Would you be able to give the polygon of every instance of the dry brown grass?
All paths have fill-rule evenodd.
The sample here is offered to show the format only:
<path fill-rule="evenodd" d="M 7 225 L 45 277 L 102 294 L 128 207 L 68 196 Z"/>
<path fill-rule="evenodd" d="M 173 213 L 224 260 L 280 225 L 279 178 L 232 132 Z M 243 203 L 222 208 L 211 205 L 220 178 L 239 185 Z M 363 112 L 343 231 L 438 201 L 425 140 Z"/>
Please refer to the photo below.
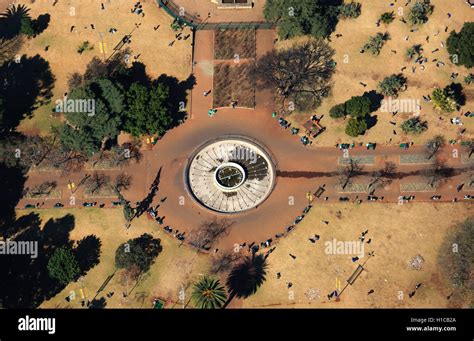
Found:
<path fill-rule="evenodd" d="M 256 58 L 256 32 L 252 29 L 243 29 L 241 30 L 232 29 L 228 30 L 217 30 L 215 33 L 215 60 L 243 59 Z"/>
<path fill-rule="evenodd" d="M 240 63 L 236 64 L 232 62 L 216 62 L 214 66 L 214 84 L 213 105 L 215 108 L 222 107 L 230 107 L 232 101 L 237 101 L 239 107 L 253 108 L 255 105 L 255 83 L 254 79 L 250 73 L 252 69 L 252 64 L 248 63 Z"/>
<path fill-rule="evenodd" d="M 48 209 L 39 211 L 43 224 L 51 218 L 55 219 L 68 214 L 74 215 L 75 221 L 75 227 L 70 234 L 70 239 L 79 240 L 88 235 L 93 234 L 99 238 L 102 244 L 101 249 L 100 263 L 89 271 L 82 280 L 70 284 L 60 293 L 50 300 L 43 303 L 41 308 L 81 308 L 80 289 L 84 288 L 87 299 L 92 299 L 98 289 L 107 277 L 115 272 L 115 251 L 119 245 L 144 233 L 148 233 L 161 240 L 163 250 L 159 255 L 149 271 L 132 291 L 134 281 L 127 282 L 122 279 L 121 271 L 117 271 L 103 292 L 97 295 L 97 299 L 106 298 L 108 308 L 151 308 L 153 299 L 158 297 L 168 301 L 168 307 L 173 306 L 175 302 L 180 303 L 178 293 L 184 286 L 187 299 L 190 295 L 191 283 L 200 277 L 200 273 L 207 273 L 211 259 L 186 246 L 180 246 L 180 242 L 159 228 L 157 223 L 144 216 L 134 221 L 128 232 L 124 227 L 123 215 L 120 209 L 70 209 L 66 210 Z M 77 298 L 69 303 L 65 301 L 65 297 L 69 295 L 73 290 Z M 127 291 L 132 293 L 125 299 L 122 293 Z M 105 297 L 108 292 L 115 292 L 111 298 Z"/>
<path fill-rule="evenodd" d="M 333 35 L 330 45 L 337 51 L 334 59 L 337 63 L 336 73 L 333 78 L 334 84 L 331 96 L 323 101 L 322 105 L 314 112 L 325 116 L 321 123 L 328 130 L 316 140 L 313 146 L 328 146 L 343 142 L 375 142 L 383 144 L 393 137 L 393 144 L 408 141 L 421 143 L 439 134 L 445 135 L 447 139 L 458 138 L 459 127 L 449 123 L 449 118 L 458 116 L 458 112 L 447 115 L 443 121 L 438 120 L 440 113 L 435 110 L 432 105 L 423 101 L 422 96 L 430 94 L 435 86 L 443 87 L 451 83 L 450 76 L 452 72 L 459 72 L 456 82 L 463 83 L 467 99 L 464 111 L 472 110 L 474 99 L 473 87 L 465 85 L 463 79 L 470 72 L 466 68 L 453 65 L 449 61 L 447 49 L 440 46 L 445 41 L 452 29 L 459 32 L 464 22 L 472 21 L 471 12 L 463 0 L 452 1 L 432 0 L 434 11 L 425 25 L 420 26 L 418 32 L 410 33 L 410 26 L 399 21 L 400 17 L 396 16 L 395 21 L 387 26 L 376 27 L 375 23 L 383 12 L 395 10 L 395 14 L 400 6 L 405 12 L 405 18 L 408 13 L 403 1 L 398 1 L 394 7 L 389 7 L 390 1 L 357 0 L 362 4 L 362 14 L 358 19 L 340 21 L 335 32 L 344 35 L 338 39 Z M 366 91 L 374 90 L 383 78 L 392 74 L 398 74 L 403 66 L 408 66 L 404 73 L 408 80 L 408 89 L 399 95 L 400 99 L 418 99 L 422 108 L 420 118 L 427 121 L 430 129 L 419 136 L 405 136 L 398 127 L 398 135 L 391 134 L 394 127 L 388 122 L 392 120 L 392 114 L 378 111 L 373 114 L 378 116 L 378 123 L 364 135 L 354 139 L 344 134 L 345 122 L 332 120 L 328 114 L 331 107 L 348 99 L 352 96 L 362 95 Z M 423 72 L 418 66 L 415 75 L 411 71 L 412 63 L 406 62 L 405 51 L 414 44 L 423 44 L 424 54 L 430 61 Z M 360 54 L 359 51 L 369 37 L 379 32 L 389 32 L 391 40 L 387 41 L 378 57 L 367 53 Z M 293 124 L 302 124 L 314 113 L 295 113 L 289 117 Z M 468 128 L 464 138 L 473 138 L 474 120 L 463 117 L 464 128 Z M 393 118 L 397 126 L 412 114 L 399 114 Z M 445 62 L 446 66 L 438 69 L 431 61 L 434 57 Z M 447 12 L 452 12 L 452 19 L 447 19 Z M 278 46 L 286 46 L 287 42 L 279 42 Z M 359 82 L 367 83 L 367 87 L 360 86 Z M 424 40 L 430 34 L 430 43 Z M 410 36 L 408 41 L 403 40 L 406 35 Z M 443 31 L 448 24 L 448 33 Z M 430 53 L 438 47 L 438 52 Z M 433 35 L 440 30 L 438 37 Z M 392 53 L 391 50 L 396 50 L 397 54 Z M 346 57 L 348 62 L 344 63 Z"/>
<path fill-rule="evenodd" d="M 67 90 L 67 84 L 68 76 L 75 72 L 83 73 L 88 62 L 95 56 L 100 58 L 104 56 L 99 45 L 102 40 L 106 46 L 105 56 L 109 56 L 114 48 L 123 36 L 131 32 L 135 27 L 135 23 L 141 23 L 140 27 L 133 33 L 131 45 L 127 45 L 132 51 L 130 62 L 134 61 L 133 56 L 141 55 L 137 60 L 145 64 L 149 75 L 154 78 L 164 73 L 182 80 L 186 79 L 190 75 L 192 64 L 192 39 L 182 40 L 176 40 L 172 47 L 168 46 L 169 42 L 175 40 L 175 32 L 170 27 L 172 20 L 170 16 L 157 6 L 154 0 L 142 0 L 145 18 L 129 12 L 134 3 L 123 0 L 107 0 L 103 2 L 106 7 L 105 11 L 101 10 L 101 2 L 94 0 L 82 0 L 60 1 L 53 7 L 53 0 L 43 0 L 34 2 L 27 0 L 8 1 L 27 5 L 30 10 L 30 15 L 36 18 L 39 14 L 50 13 L 51 21 L 48 28 L 39 36 L 26 42 L 19 53 L 31 56 L 39 54 L 50 63 L 52 71 L 56 78 L 53 101 L 50 105 L 44 106 L 36 110 L 32 119 L 23 120 L 20 126 L 21 131 L 32 134 L 48 134 L 52 125 L 58 124 L 58 119 L 51 116 L 51 111 L 54 105 L 54 100 L 61 98 Z M 79 55 L 76 50 L 83 41 L 89 41 L 95 49 Z M 108 33 L 111 27 L 117 28 L 118 32 L 114 34 Z M 183 36 L 190 34 L 191 29 L 185 29 Z M 72 7 L 75 11 L 75 16 L 69 15 Z M 74 32 L 70 33 L 71 25 L 76 27 Z M 157 31 L 153 29 L 156 25 L 161 25 Z M 95 25 L 95 30 L 91 30 L 91 24 Z M 49 51 L 45 51 L 45 46 L 49 46 Z"/>
<path fill-rule="evenodd" d="M 267 280 L 255 295 L 242 302 L 244 307 L 307 307 L 322 308 L 355 307 L 374 308 L 389 307 L 393 308 L 412 307 L 454 307 L 467 306 L 471 300 L 464 296 L 465 302 L 453 302 L 445 298 L 454 291 L 441 276 L 437 261 L 438 250 L 448 231 L 474 213 L 470 204 L 447 204 L 433 205 L 426 202 L 399 206 L 394 204 L 364 204 L 356 206 L 341 204 L 315 206 L 306 218 L 300 223 L 292 234 L 278 243 L 276 249 L 268 258 L 269 264 Z M 342 296 L 340 302 L 328 301 L 326 295 L 336 289 L 336 279 L 344 286 L 346 281 L 358 265 L 350 260 L 353 255 L 326 255 L 324 243 L 335 238 L 340 241 L 357 241 L 361 231 L 369 230 L 365 240 L 371 239 L 370 244 L 365 244 L 365 255 L 360 262 L 367 260 L 367 253 L 373 250 L 375 254 L 365 265 L 366 269 L 352 286 L 348 286 Z M 420 271 L 409 269 L 407 262 L 418 253 L 426 260 Z M 310 301 L 305 295 L 312 288 L 321 296 Z M 423 283 L 421 287 L 413 298 L 408 298 L 408 293 L 412 291 L 417 283 Z M 320 234 L 320 240 L 313 244 L 307 239 L 315 234 Z M 400 291 L 404 293 L 404 299 L 397 299 Z M 287 290 L 286 282 L 292 282 L 293 286 Z M 366 295 L 370 289 L 376 290 L 372 295 Z M 338 210 L 342 214 L 340 219 L 335 216 Z M 289 252 L 296 256 L 295 261 L 290 257 Z M 281 272 L 281 279 L 276 278 L 277 272 Z M 327 226 L 322 220 L 329 221 Z"/>

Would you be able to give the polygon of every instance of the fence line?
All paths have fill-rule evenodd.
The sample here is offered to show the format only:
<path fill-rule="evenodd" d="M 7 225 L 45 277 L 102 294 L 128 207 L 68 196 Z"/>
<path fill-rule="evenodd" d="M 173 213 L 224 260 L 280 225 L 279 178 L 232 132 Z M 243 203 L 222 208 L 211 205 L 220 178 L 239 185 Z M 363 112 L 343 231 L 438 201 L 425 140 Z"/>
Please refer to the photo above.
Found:
<path fill-rule="evenodd" d="M 184 24 L 191 27 L 195 30 L 205 30 L 228 29 L 271 29 L 275 27 L 275 23 L 265 22 L 235 22 L 213 23 L 206 22 L 196 17 L 186 14 L 183 16 L 180 15 L 180 8 L 171 1 L 169 0 L 157 0 L 158 5 L 166 11 L 170 16 Z"/>

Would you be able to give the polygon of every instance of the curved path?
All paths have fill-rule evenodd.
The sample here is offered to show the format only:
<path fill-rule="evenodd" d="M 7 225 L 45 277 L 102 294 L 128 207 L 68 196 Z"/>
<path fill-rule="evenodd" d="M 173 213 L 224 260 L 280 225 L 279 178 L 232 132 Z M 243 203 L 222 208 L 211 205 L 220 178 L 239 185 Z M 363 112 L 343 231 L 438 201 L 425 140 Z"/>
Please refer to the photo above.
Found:
<path fill-rule="evenodd" d="M 308 191 L 315 192 L 319 186 L 326 185 L 328 200 L 318 199 L 312 204 L 338 201 L 339 196 L 349 196 L 353 202 L 358 194 L 341 194 L 336 190 L 338 161 L 342 154 L 338 148 L 315 148 L 303 146 L 297 137 L 291 135 L 289 131 L 281 128 L 271 114 L 274 108 L 272 95 L 268 92 L 257 91 L 255 109 L 221 108 L 213 118 L 207 115 L 208 109 L 212 107 L 213 61 L 214 31 L 196 31 L 194 70 L 197 83 L 192 92 L 191 115 L 187 122 L 167 133 L 152 150 L 145 151 L 142 162 L 128 166 L 124 170 L 133 176 L 133 187 L 124 195 L 134 203 L 146 197 L 159 169 L 161 169 L 159 191 L 151 206 L 159 205 L 158 214 L 165 219 L 163 224 L 187 233 L 203 222 L 218 217 L 228 218 L 234 222 L 230 234 L 220 242 L 219 248 L 242 243 L 261 242 L 283 232 L 302 211 L 308 202 L 306 195 Z M 237 214 L 225 215 L 208 210 L 196 202 L 186 190 L 184 174 L 189 159 L 197 147 L 209 141 L 227 135 L 242 135 L 257 141 L 273 153 L 277 174 L 274 190 L 264 202 L 254 209 Z M 384 196 L 383 202 L 396 202 L 401 194 L 399 186 L 401 181 L 414 182 L 420 177 L 416 172 L 428 165 L 399 165 L 399 154 L 421 154 L 423 147 L 413 147 L 404 152 L 397 147 L 381 147 L 372 152 L 359 147 L 350 151 L 352 155 L 371 155 L 375 164 L 364 167 L 367 172 L 380 169 L 386 161 L 393 161 L 398 167 L 398 171 L 406 173 L 415 172 L 410 177 L 395 181 L 390 185 L 377 191 L 377 195 Z M 274 30 L 257 30 L 257 57 L 272 49 L 275 36 Z M 446 201 L 451 201 L 453 197 L 460 197 L 467 192 L 457 193 L 456 186 L 465 179 L 460 173 L 436 192 Z M 441 156 L 450 167 L 457 168 L 465 167 L 460 158 L 450 158 L 452 147 L 446 147 Z M 59 186 L 65 188 L 68 180 L 78 182 L 84 174 L 73 174 L 66 179 L 58 179 Z M 416 195 L 416 201 L 429 200 L 433 192 L 419 193 L 404 193 L 401 195 Z M 31 183 L 47 180 L 44 173 L 33 172 L 29 175 Z M 68 191 L 64 191 L 62 203 L 67 204 Z M 22 207 L 33 200 L 22 200 L 18 207 Z M 48 200 L 46 207 L 59 200 Z M 202 95 L 211 89 L 210 96 Z M 108 171 L 111 176 L 119 171 Z M 366 194 L 359 193 L 360 198 L 365 198 Z M 109 198 L 100 202 L 111 203 Z M 84 200 L 78 199 L 77 206 Z"/>

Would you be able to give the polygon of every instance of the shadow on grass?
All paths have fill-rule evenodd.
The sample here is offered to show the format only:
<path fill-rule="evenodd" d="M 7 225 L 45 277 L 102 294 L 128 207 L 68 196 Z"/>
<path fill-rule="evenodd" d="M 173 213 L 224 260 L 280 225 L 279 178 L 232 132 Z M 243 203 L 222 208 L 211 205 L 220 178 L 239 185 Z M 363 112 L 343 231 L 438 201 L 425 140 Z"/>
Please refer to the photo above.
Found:
<path fill-rule="evenodd" d="M 10 61 L 0 66 L 0 79 L 4 80 L 0 87 L 0 97 L 3 101 L 4 114 L 1 118 L 0 127 L 0 135 L 11 130 L 16 128 L 23 119 L 32 117 L 34 111 L 37 107 L 48 103 L 51 99 L 55 78 L 51 71 L 49 63 L 40 56 L 36 55 L 32 57 L 23 56 L 20 62 Z"/>

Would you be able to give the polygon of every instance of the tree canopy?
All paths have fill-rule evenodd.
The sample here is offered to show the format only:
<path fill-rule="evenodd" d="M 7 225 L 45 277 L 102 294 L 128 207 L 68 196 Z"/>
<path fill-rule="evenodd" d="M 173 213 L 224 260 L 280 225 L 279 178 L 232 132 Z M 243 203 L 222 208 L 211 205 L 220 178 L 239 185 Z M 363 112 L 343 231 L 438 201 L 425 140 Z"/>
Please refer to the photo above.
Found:
<path fill-rule="evenodd" d="M 170 114 L 167 102 L 169 95 L 169 88 L 162 84 L 154 84 L 149 88 L 138 83 L 134 83 L 127 92 L 127 109 L 124 116 L 124 131 L 128 132 L 137 137 L 143 135 L 152 135 L 154 134 L 163 135 L 167 129 L 171 126 L 173 120 Z"/>
<path fill-rule="evenodd" d="M 192 298 L 195 304 L 198 308 L 207 309 L 212 309 L 221 308 L 225 304 L 227 296 L 225 289 L 218 279 L 216 279 L 209 277 L 205 276 L 193 285 Z"/>
<path fill-rule="evenodd" d="M 257 63 L 255 71 L 256 77 L 260 81 L 260 85 L 266 88 L 274 89 L 284 102 L 290 102 L 299 110 L 308 110 L 313 109 L 320 105 L 322 99 L 329 94 L 331 78 L 334 72 L 334 63 L 332 59 L 334 51 L 327 43 L 320 39 L 311 39 L 294 45 L 289 48 L 280 50 L 273 50 L 260 59 Z"/>
<path fill-rule="evenodd" d="M 71 91 L 68 101 L 76 101 L 73 103 L 88 103 L 86 109 L 79 111 L 77 105 L 71 113 L 65 104 L 65 116 L 67 121 L 63 126 L 59 128 L 59 135 L 62 142 L 63 146 L 72 151 L 83 152 L 89 156 L 100 150 L 105 142 L 110 139 L 115 139 L 119 133 L 121 121 L 120 115 L 123 110 L 124 102 L 124 98 L 121 90 L 108 79 L 100 79 L 88 83 Z"/>
<path fill-rule="evenodd" d="M 136 266 L 141 272 L 146 272 L 154 262 L 154 259 L 158 256 L 162 249 L 161 243 L 160 239 L 156 239 L 152 236 L 148 234 L 144 234 L 139 237 L 132 239 L 121 245 L 116 249 L 115 262 L 118 269 L 129 269 Z"/>
<path fill-rule="evenodd" d="M 430 15 L 432 14 L 434 7 L 431 3 L 430 0 L 416 0 L 409 13 L 408 18 L 408 22 L 413 25 L 418 25 L 423 24 L 427 22 Z"/>
<path fill-rule="evenodd" d="M 454 31 L 451 32 L 447 40 L 447 48 L 452 60 L 455 62 L 454 56 L 457 56 L 457 64 L 463 65 L 467 68 L 472 68 L 474 65 L 474 22 L 466 22 L 463 26 L 460 32 L 458 33 Z"/>
<path fill-rule="evenodd" d="M 327 37 L 334 31 L 338 21 L 338 17 L 343 0 L 267 0 L 264 9 L 264 15 L 267 21 L 278 24 L 278 34 L 280 38 L 286 39 L 302 35 L 311 35 L 318 38 Z"/>
<path fill-rule="evenodd" d="M 397 74 L 394 74 L 384 78 L 380 83 L 379 81 L 378 88 L 379 90 L 383 95 L 396 97 L 400 91 L 401 90 L 406 86 L 406 77 L 405 77 L 401 74 L 395 75 Z"/>
<path fill-rule="evenodd" d="M 64 285 L 68 284 L 73 280 L 80 274 L 80 270 L 79 265 L 72 250 L 67 247 L 63 246 L 55 250 L 55 251 L 49 260 L 47 266 L 48 272 L 51 278 L 55 279 Z"/>

